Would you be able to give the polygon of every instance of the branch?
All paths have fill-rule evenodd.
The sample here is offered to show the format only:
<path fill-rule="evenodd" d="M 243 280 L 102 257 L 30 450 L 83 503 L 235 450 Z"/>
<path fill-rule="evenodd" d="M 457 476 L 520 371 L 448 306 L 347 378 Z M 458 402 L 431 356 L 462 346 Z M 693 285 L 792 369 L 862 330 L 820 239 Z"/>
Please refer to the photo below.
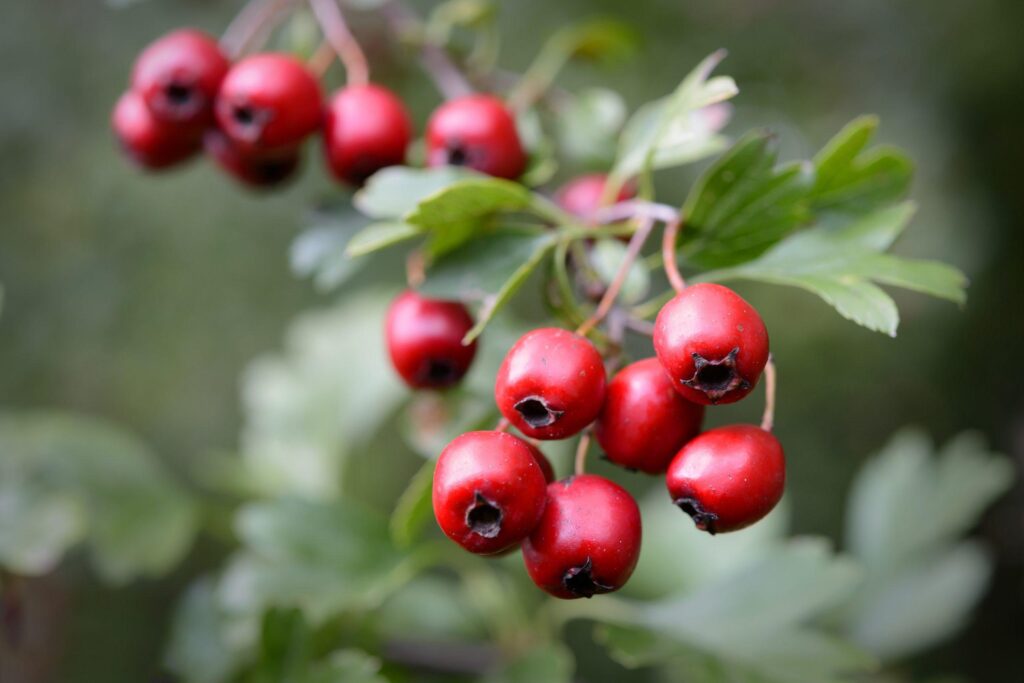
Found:
<path fill-rule="evenodd" d="M 453 99 L 472 94 L 475 90 L 463 74 L 455 65 L 445 51 L 428 40 L 423 40 L 421 48 L 421 65 L 435 83 L 438 89 L 446 99 Z M 422 25 L 415 13 L 399 0 L 392 0 L 380 10 L 388 22 L 393 33 L 400 37 L 404 35 L 423 35 Z"/>
<path fill-rule="evenodd" d="M 768 361 L 764 369 L 765 401 L 765 405 L 760 428 L 771 433 L 774 423 L 774 418 L 776 395 L 777 372 L 773 357 L 769 354 Z"/>
<path fill-rule="evenodd" d="M 310 0 L 311 7 L 325 38 L 329 41 L 344 65 L 349 85 L 360 86 L 369 83 L 369 68 L 367 60 L 363 51 L 349 28 L 344 16 L 335 0 Z"/>
<path fill-rule="evenodd" d="M 603 296 L 595 312 L 576 330 L 577 334 L 586 335 L 596 324 L 600 322 L 613 306 L 634 262 L 639 255 L 654 225 L 652 218 L 646 217 L 631 238 L 625 254 L 613 280 L 605 291 Z"/>

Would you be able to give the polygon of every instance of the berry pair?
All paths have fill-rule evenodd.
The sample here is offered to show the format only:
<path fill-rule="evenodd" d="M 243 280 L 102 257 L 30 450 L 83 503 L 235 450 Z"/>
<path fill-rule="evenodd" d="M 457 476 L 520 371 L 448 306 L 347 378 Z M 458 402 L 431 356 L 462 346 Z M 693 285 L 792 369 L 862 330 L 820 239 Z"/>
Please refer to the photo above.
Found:
<path fill-rule="evenodd" d="M 488 431 L 465 433 L 449 444 L 439 456 L 434 476 L 432 499 L 436 518 L 445 534 L 471 552 L 487 555 L 500 554 L 521 545 L 527 571 L 536 584 L 554 596 L 567 599 L 592 596 L 617 590 L 628 580 L 638 560 L 641 540 L 640 512 L 633 498 L 617 484 L 596 475 L 579 475 L 555 482 L 545 479 L 542 462 L 547 463 L 540 451 L 520 438 L 502 432 Z"/>

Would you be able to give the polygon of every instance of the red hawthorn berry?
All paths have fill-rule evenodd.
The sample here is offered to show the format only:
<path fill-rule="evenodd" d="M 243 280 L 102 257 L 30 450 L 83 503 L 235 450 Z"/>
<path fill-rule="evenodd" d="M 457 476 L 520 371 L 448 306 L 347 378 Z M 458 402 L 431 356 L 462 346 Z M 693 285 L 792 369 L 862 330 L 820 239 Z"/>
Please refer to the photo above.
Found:
<path fill-rule="evenodd" d="M 163 169 L 179 163 L 194 155 L 201 148 L 201 141 L 198 136 L 155 119 L 138 93 L 130 91 L 123 94 L 116 103 L 111 119 L 112 128 L 125 153 L 139 166 L 152 170 Z"/>
<path fill-rule="evenodd" d="M 530 444 L 527 440 L 527 443 L 533 451 L 533 454 L 545 477 L 546 483 L 551 484 L 555 479 L 555 473 L 550 461 L 537 446 Z"/>
<path fill-rule="evenodd" d="M 408 289 L 397 297 L 390 306 L 386 319 L 386 340 L 393 367 L 411 388 L 446 388 L 459 382 L 471 366 L 477 347 L 476 342 L 464 346 L 462 340 L 473 325 L 473 320 L 465 306 L 458 302 L 428 299 Z"/>
<path fill-rule="evenodd" d="M 608 384 L 605 401 L 595 426 L 595 435 L 609 461 L 627 468 L 653 474 L 664 472 L 672 458 L 684 444 L 699 433 L 704 415 L 704 406 L 687 401 L 675 391 L 672 381 L 656 358 L 649 358 L 634 363 L 622 369 Z"/>
<path fill-rule="evenodd" d="M 327 107 L 324 132 L 324 149 L 329 168 L 338 179 L 351 185 L 360 186 L 377 171 L 383 168 L 404 163 L 407 147 L 412 137 L 412 124 L 402 101 L 388 89 L 376 85 L 346 86 L 334 95 Z"/>
<path fill-rule="evenodd" d="M 522 147 L 513 116 L 501 100 L 489 95 L 478 94 L 451 100 L 441 105 L 432 115 L 427 126 L 426 137 L 428 166 L 465 166 L 499 178 L 517 179 L 526 168 L 526 157 Z"/>
<path fill-rule="evenodd" d="M 535 584 L 555 597 L 566 599 L 581 598 L 614 591 L 622 587 L 632 574 L 639 556 L 642 535 L 640 511 L 632 496 L 623 488 L 607 479 L 593 475 L 578 475 L 550 484 L 547 489 L 547 503 L 539 523 L 523 543 L 522 550 L 527 571 Z"/>
<path fill-rule="evenodd" d="M 131 89 L 139 95 L 157 120 L 190 128 L 197 134 L 205 127 L 213 123 L 213 107 L 221 83 L 230 65 L 215 39 L 199 30 L 183 29 L 169 33 L 147 46 L 136 60 L 131 77 Z"/>
<path fill-rule="evenodd" d="M 785 483 L 785 460 L 782 446 L 771 433 L 752 425 L 735 425 L 709 430 L 686 444 L 670 463 L 666 477 L 666 484 L 673 502 L 692 517 L 697 527 L 712 534 L 741 529 L 761 519 L 771 511 L 782 497 Z"/>
<path fill-rule="evenodd" d="M 596 418 L 604 401 L 606 377 L 602 356 L 586 338 L 560 328 L 540 328 L 526 334 L 509 350 L 497 374 L 495 396 L 499 410 L 518 429 L 529 437 L 546 440 L 566 438 L 579 432 Z"/>
<path fill-rule="evenodd" d="M 556 194 L 556 201 L 566 211 L 582 219 L 590 219 L 601 206 L 601 202 L 608 178 L 605 174 L 596 173 L 580 176 L 570 181 L 560 188 Z M 635 197 L 635 190 L 626 183 L 620 189 L 613 201 L 620 202 Z"/>
<path fill-rule="evenodd" d="M 653 341 L 658 359 L 674 381 L 673 386 L 685 399 L 702 404 L 723 404 L 738 401 L 753 390 L 769 358 L 769 339 L 764 323 L 755 309 L 731 289 L 717 284 L 698 284 L 686 288 L 662 308 L 656 319 Z"/>
<path fill-rule="evenodd" d="M 283 184 L 294 176 L 300 165 L 301 155 L 297 147 L 259 154 L 250 152 L 242 148 L 217 129 L 209 129 L 203 139 L 204 150 L 217 164 L 224 171 L 243 184 L 253 188 L 269 188 Z"/>
<path fill-rule="evenodd" d="M 265 53 L 249 57 L 235 64 L 229 71 L 222 82 L 215 105 L 217 122 L 224 133 L 241 148 L 253 152 L 264 152 L 294 147 L 319 129 L 323 120 L 322 94 L 318 81 L 303 62 L 289 55 L 274 53 Z"/>
<path fill-rule="evenodd" d="M 536 526 L 544 509 L 546 484 L 543 471 L 536 458 L 535 451 L 527 442 L 510 434 L 494 431 L 479 431 L 463 434 L 452 441 L 439 456 L 434 474 L 432 496 L 434 513 L 440 527 L 447 536 L 470 552 L 487 555 L 499 553 L 521 542 Z"/>

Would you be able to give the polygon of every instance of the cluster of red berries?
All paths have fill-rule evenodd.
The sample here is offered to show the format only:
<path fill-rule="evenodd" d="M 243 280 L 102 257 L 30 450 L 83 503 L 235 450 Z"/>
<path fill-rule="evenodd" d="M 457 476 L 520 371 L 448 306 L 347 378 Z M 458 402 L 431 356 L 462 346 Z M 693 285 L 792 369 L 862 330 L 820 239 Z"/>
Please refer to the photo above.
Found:
<path fill-rule="evenodd" d="M 112 115 L 112 127 L 128 155 L 145 169 L 163 169 L 183 162 L 203 150 L 233 177 L 249 186 L 269 187 L 289 179 L 300 166 L 302 144 L 315 133 L 322 132 L 326 164 L 337 180 L 357 186 L 382 167 L 403 164 L 414 129 L 404 104 L 392 91 L 375 84 L 354 84 L 341 88 L 325 103 L 318 79 L 303 62 L 287 54 L 267 53 L 246 57 L 232 64 L 216 41 L 200 31 L 186 29 L 173 32 L 150 44 L 135 61 L 129 89 L 118 101 Z M 525 170 L 526 158 L 511 114 L 501 101 L 489 95 L 472 95 L 444 102 L 427 122 L 427 165 L 462 165 L 494 176 L 515 179 Z"/>
<path fill-rule="evenodd" d="M 496 430 L 465 433 L 450 443 L 438 457 L 433 484 L 433 509 L 442 531 L 468 551 L 485 555 L 501 554 L 521 546 L 528 573 L 538 586 L 558 598 L 579 598 L 617 590 L 629 579 L 637 561 L 642 538 L 638 504 L 622 487 L 603 477 L 581 473 L 556 482 L 550 464 L 532 440 L 556 440 L 574 436 L 590 425 L 608 460 L 629 469 L 665 476 L 671 500 L 693 519 L 698 528 L 713 534 L 741 529 L 763 518 L 782 497 L 785 475 L 782 446 L 769 431 L 753 425 L 732 425 L 700 433 L 706 405 L 737 402 L 753 390 L 769 360 L 768 334 L 757 311 L 732 290 L 716 284 L 699 284 L 686 288 L 660 310 L 653 333 L 656 356 L 630 364 L 608 381 L 603 357 L 584 336 L 558 328 L 535 329 L 520 338 L 507 354 L 497 374 L 494 397 L 501 413 L 525 438 Z M 414 388 L 444 388 L 457 383 L 470 367 L 477 347 L 461 343 L 474 322 L 462 303 L 428 300 L 408 290 L 393 303 L 387 316 L 386 335 L 393 364 L 405 381 Z"/>

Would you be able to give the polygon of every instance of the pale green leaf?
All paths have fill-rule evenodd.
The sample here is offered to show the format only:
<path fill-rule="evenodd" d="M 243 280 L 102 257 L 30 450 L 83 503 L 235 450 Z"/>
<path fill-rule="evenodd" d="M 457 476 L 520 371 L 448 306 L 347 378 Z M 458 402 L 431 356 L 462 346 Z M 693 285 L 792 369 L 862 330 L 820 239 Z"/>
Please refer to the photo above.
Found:
<path fill-rule="evenodd" d="M 418 169 L 401 166 L 396 166 L 383 169 L 371 177 L 363 188 L 355 194 L 353 201 L 356 207 L 368 217 L 383 220 L 400 219 L 415 209 L 419 202 L 458 181 L 481 176 L 465 168 L 447 166 L 427 169 Z"/>
<path fill-rule="evenodd" d="M 347 243 L 344 251 L 347 257 L 352 258 L 368 254 L 414 238 L 423 234 L 419 228 L 402 222 L 380 222 L 371 224 L 353 236 Z"/>
<path fill-rule="evenodd" d="M 570 683 L 575 666 L 571 651 L 565 646 L 559 643 L 546 643 L 530 648 L 522 655 L 511 661 L 503 663 L 498 669 L 484 678 L 484 683 Z"/>
<path fill-rule="evenodd" d="M 172 622 L 171 633 L 164 658 L 168 667 L 190 683 L 219 683 L 225 681 L 238 664 L 242 654 L 228 642 L 224 615 L 217 604 L 215 582 L 205 577 L 189 586 L 177 605 Z"/>
<path fill-rule="evenodd" d="M 616 141 L 625 119 L 626 111 L 625 103 L 617 92 L 607 89 L 594 88 L 584 90 L 570 100 L 557 118 L 558 142 L 564 155 L 579 165 L 608 167 L 614 158 Z"/>
<path fill-rule="evenodd" d="M 396 503 L 389 522 L 390 535 L 396 545 L 401 548 L 407 548 L 413 543 L 433 517 L 432 499 L 431 498 L 435 462 L 428 459 L 411 479 Z"/>
<path fill-rule="evenodd" d="M 382 662 L 362 651 L 353 649 L 345 649 L 333 653 L 323 662 L 313 665 L 307 675 L 301 679 L 301 683 L 388 683 L 387 679 L 381 674 Z"/>
<path fill-rule="evenodd" d="M 592 264 L 601 281 L 607 285 L 613 281 L 625 255 L 627 248 L 626 244 L 617 239 L 602 239 L 596 241 L 590 254 Z M 650 289 L 651 279 L 650 271 L 641 258 L 631 265 L 617 299 L 626 305 L 638 303 L 646 297 Z"/>

